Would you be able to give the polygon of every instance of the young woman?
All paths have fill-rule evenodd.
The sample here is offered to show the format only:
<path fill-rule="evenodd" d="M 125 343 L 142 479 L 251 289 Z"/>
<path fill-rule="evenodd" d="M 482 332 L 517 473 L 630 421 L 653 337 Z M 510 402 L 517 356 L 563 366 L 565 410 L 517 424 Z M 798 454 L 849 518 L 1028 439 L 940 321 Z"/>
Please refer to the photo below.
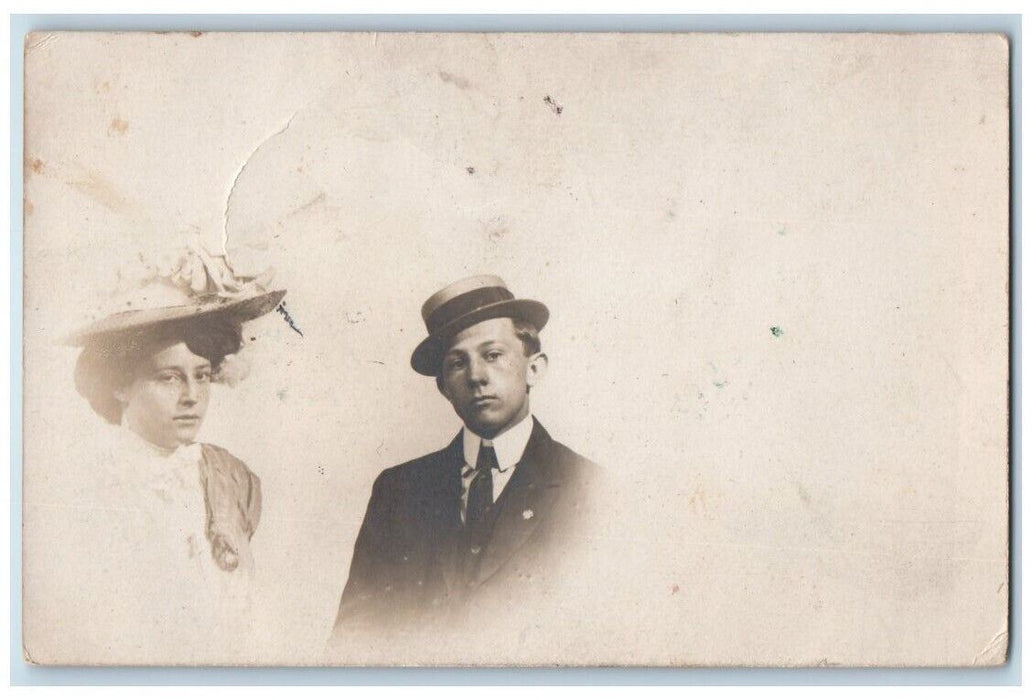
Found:
<path fill-rule="evenodd" d="M 219 382 L 225 359 L 241 350 L 243 321 L 253 314 L 274 307 L 282 293 L 265 296 L 259 305 L 233 305 L 171 321 L 159 321 L 86 337 L 75 371 L 76 387 L 102 419 L 121 427 L 126 448 L 139 447 L 139 465 L 121 465 L 108 487 L 141 489 L 141 478 L 161 486 L 143 487 L 138 497 L 144 498 L 152 492 L 159 504 L 174 505 L 161 520 L 183 533 L 187 552 L 192 558 L 198 548 L 210 549 L 210 557 L 198 557 L 213 575 L 251 572 L 252 564 L 248 544 L 258 525 L 261 511 L 260 479 L 241 461 L 219 446 L 194 443 L 207 412 L 212 382 Z M 176 475 L 177 464 L 183 464 L 184 475 Z"/>
<path fill-rule="evenodd" d="M 276 308 L 286 292 L 265 290 L 253 284 L 229 290 L 220 282 L 183 287 L 164 279 L 147 286 L 128 310 L 107 317 L 73 334 L 67 341 L 82 348 L 75 369 L 75 387 L 98 416 L 111 426 L 101 449 L 86 449 L 74 475 L 61 475 L 67 490 L 46 515 L 51 546 L 32 564 L 59 570 L 40 579 L 57 583 L 56 589 L 29 593 L 50 596 L 54 630 L 74 648 L 88 650 L 107 663 L 147 663 L 160 658 L 189 663 L 194 649 L 198 658 L 220 656 L 228 661 L 245 661 L 249 636 L 255 637 L 251 542 L 259 525 L 262 499 L 259 477 L 242 461 L 219 446 L 195 441 L 208 409 L 212 383 L 229 381 L 240 368 L 243 324 Z M 82 433 L 85 444 L 104 431 L 97 426 Z"/>

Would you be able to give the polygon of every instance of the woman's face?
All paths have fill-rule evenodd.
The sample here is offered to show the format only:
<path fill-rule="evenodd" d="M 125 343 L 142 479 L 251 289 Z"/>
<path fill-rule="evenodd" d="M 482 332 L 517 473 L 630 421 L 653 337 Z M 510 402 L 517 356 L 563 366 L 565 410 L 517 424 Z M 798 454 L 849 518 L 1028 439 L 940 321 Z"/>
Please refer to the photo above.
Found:
<path fill-rule="evenodd" d="M 191 352 L 184 342 L 174 342 L 147 357 L 137 367 L 130 383 L 116 392 L 116 397 L 124 406 L 122 420 L 129 428 L 148 441 L 162 448 L 173 449 L 182 444 L 192 443 L 201 426 L 208 406 L 212 369 L 210 361 Z"/>

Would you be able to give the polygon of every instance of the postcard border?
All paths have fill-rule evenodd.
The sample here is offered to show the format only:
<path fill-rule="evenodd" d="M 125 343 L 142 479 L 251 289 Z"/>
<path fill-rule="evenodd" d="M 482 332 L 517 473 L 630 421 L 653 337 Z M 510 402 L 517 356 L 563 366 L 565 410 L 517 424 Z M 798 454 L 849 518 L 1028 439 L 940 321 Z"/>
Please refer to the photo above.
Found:
<path fill-rule="evenodd" d="M 1021 286 L 1021 15 L 198 15 L 27 15 L 11 15 L 11 103 L 10 376 L 10 489 L 11 685 L 554 685 L 1021 685 L 1021 471 Z M 1010 638 L 1007 664 L 987 669 L 816 668 L 812 669 L 676 668 L 432 668 L 105 668 L 43 667 L 26 664 L 22 657 L 21 602 L 22 352 L 23 313 L 22 304 L 23 245 L 22 192 L 23 132 L 23 45 L 29 31 L 340 31 L 537 32 L 992 32 L 1006 36 L 1010 44 L 1011 146 L 1009 451 L 1010 455 Z"/>

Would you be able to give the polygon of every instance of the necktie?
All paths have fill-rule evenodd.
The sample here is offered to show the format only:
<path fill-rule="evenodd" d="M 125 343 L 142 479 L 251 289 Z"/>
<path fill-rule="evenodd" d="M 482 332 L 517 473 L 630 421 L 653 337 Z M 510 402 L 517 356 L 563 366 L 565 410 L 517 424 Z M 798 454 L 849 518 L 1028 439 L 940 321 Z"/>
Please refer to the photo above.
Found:
<path fill-rule="evenodd" d="M 481 530 L 486 521 L 488 512 L 493 502 L 493 482 L 492 471 L 499 466 L 493 446 L 485 445 L 482 441 L 478 454 L 474 478 L 471 480 L 467 497 L 466 512 L 466 525 L 471 532 L 475 533 Z"/>
<path fill-rule="evenodd" d="M 490 509 L 493 503 L 493 483 L 492 470 L 498 467 L 497 457 L 492 446 L 488 446 L 481 442 L 474 476 L 470 483 L 467 495 L 465 531 L 460 543 L 463 577 L 467 585 L 473 586 L 479 564 L 490 530 Z"/>

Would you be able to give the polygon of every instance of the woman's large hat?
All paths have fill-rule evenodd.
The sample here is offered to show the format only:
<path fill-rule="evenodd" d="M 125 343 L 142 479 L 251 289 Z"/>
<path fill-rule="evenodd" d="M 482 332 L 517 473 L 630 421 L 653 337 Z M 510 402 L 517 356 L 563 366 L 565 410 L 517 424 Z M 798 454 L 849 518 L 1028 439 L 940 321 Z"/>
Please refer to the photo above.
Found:
<path fill-rule="evenodd" d="M 539 330 L 545 326 L 550 315 L 546 306 L 540 302 L 527 299 L 516 299 L 503 280 L 495 275 L 479 275 L 454 282 L 431 296 L 422 306 L 422 314 L 429 336 L 421 342 L 412 355 L 411 366 L 418 373 L 428 376 L 435 376 L 439 373 L 447 342 L 458 332 L 487 319 L 505 317 L 526 321 Z"/>
<path fill-rule="evenodd" d="M 286 294 L 285 290 L 268 290 L 266 286 L 271 278 L 271 270 L 254 277 L 236 275 L 225 256 L 212 256 L 202 249 L 191 247 L 186 249 L 168 274 L 156 274 L 119 299 L 119 303 L 126 310 L 115 312 L 78 329 L 63 338 L 65 345 L 83 346 L 94 342 L 147 330 L 159 326 L 202 320 L 219 315 L 227 316 L 241 322 L 257 318 L 276 308 Z"/>

